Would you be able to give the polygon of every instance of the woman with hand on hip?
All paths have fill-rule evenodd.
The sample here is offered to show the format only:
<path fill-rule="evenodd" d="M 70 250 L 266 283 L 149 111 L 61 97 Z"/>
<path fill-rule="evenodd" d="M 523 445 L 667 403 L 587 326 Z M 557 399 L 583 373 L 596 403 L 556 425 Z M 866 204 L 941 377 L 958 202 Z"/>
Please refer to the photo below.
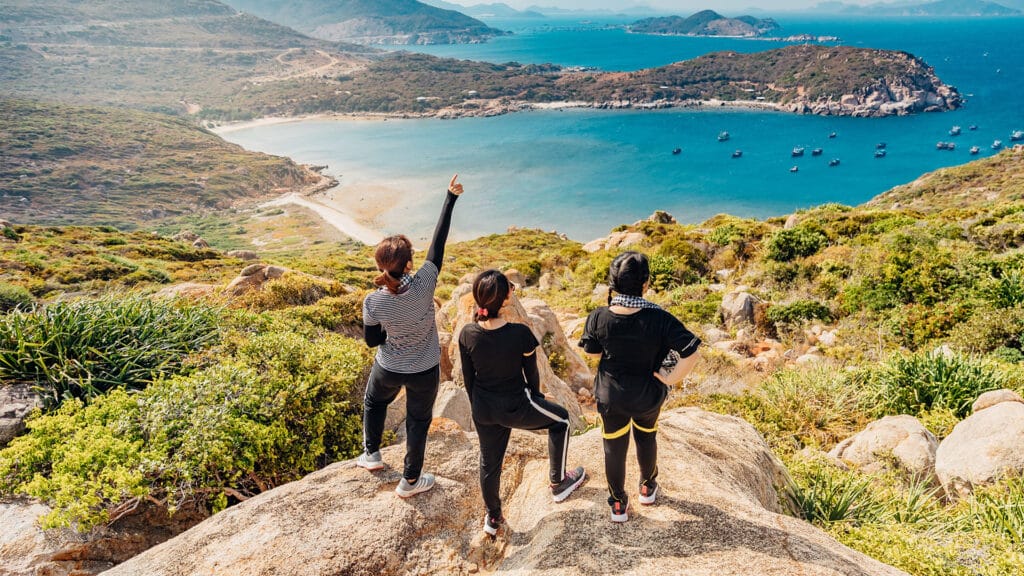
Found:
<path fill-rule="evenodd" d="M 680 383 L 695 365 L 700 341 L 673 315 L 643 298 L 650 274 L 646 256 L 636 252 L 626 252 L 615 258 L 610 266 L 609 283 L 611 291 L 617 293 L 613 299 L 609 293 L 609 306 L 596 309 L 588 316 L 580 344 L 587 354 L 600 358 L 594 388 L 601 420 L 612 522 L 628 521 L 629 500 L 625 491 L 626 461 L 631 430 L 635 442 L 640 473 L 639 502 L 648 505 L 655 503 L 659 487 L 657 481 L 657 421 L 670 386 Z"/>
<path fill-rule="evenodd" d="M 500 309 L 511 300 L 514 288 L 505 275 L 496 270 L 488 270 L 478 275 L 473 284 L 473 294 L 477 309 L 474 315 L 475 322 L 466 325 L 459 334 L 458 342 L 465 385 L 471 403 L 472 415 L 480 443 L 480 483 L 487 512 L 482 529 L 488 534 L 495 535 L 504 522 L 499 494 L 502 465 L 512 429 L 548 430 L 550 492 L 555 503 L 565 500 L 585 479 L 584 467 L 565 470 L 570 427 L 567 409 L 545 399 L 541 392 L 536 351 L 539 343 L 529 327 L 519 323 L 511 323 L 500 317 Z"/>
<path fill-rule="evenodd" d="M 368 470 L 381 470 L 384 465 L 379 451 L 388 407 L 404 385 L 407 394 L 406 447 L 403 476 L 395 491 L 403 499 L 431 489 L 436 481 L 434 475 L 422 472 L 427 436 L 439 383 L 440 345 L 435 321 L 434 292 L 441 267 L 454 204 L 463 191 L 457 173 L 450 181 L 442 211 L 423 265 L 412 275 L 413 246 L 405 235 L 388 236 L 378 244 L 375 251 L 376 266 L 381 273 L 375 280 L 378 290 L 368 295 L 363 302 L 364 339 L 371 348 L 379 346 L 368 381 L 364 401 L 364 452 L 357 460 L 357 465 Z"/>

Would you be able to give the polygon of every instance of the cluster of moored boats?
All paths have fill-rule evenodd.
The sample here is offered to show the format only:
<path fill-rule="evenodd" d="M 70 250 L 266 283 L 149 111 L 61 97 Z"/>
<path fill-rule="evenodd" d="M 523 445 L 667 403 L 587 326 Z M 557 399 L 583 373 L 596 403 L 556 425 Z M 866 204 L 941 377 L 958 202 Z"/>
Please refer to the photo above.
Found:
<path fill-rule="evenodd" d="M 956 146 L 955 142 L 949 141 L 940 141 L 936 143 L 936 149 L 941 150 L 952 151 L 956 150 Z M 1015 130 L 1011 132 L 1009 139 L 1012 142 L 1024 141 L 1024 131 L 1019 130 Z M 1003 148 L 1004 145 L 1002 140 L 996 139 L 991 143 L 990 148 L 997 151 Z M 949 131 L 949 136 L 959 136 L 962 132 L 961 127 L 954 125 Z M 980 154 L 981 148 L 977 145 L 969 147 L 969 153 L 972 155 Z M 977 131 L 978 125 L 969 125 L 968 131 Z"/>
<path fill-rule="evenodd" d="M 874 157 L 878 159 L 887 157 L 887 142 L 880 142 L 875 145 Z M 943 150 L 952 151 L 956 150 L 956 143 L 951 141 L 939 141 L 936 145 L 936 150 Z M 1010 142 L 1024 141 L 1024 131 L 1016 130 L 1010 133 Z M 805 148 L 801 146 L 792 148 L 791 157 L 797 158 L 805 156 Z M 727 131 L 721 131 L 717 137 L 719 143 L 728 141 L 732 138 Z M 953 126 L 949 131 L 949 135 L 954 137 L 962 134 L 961 126 Z M 822 156 L 825 151 L 821 148 L 815 148 L 811 150 L 811 156 L 817 157 Z M 730 156 L 734 159 L 742 158 L 744 152 L 740 149 L 735 149 Z M 1000 140 L 995 140 L 991 145 L 992 150 L 1000 150 L 1004 143 Z M 835 167 L 840 165 L 840 159 L 833 158 L 828 161 L 828 167 Z M 980 149 L 977 145 L 969 148 L 970 155 L 976 155 L 980 153 Z M 674 156 L 682 153 L 682 148 L 676 148 L 671 151 Z M 799 167 L 795 165 L 788 170 L 794 174 L 799 171 Z M 974 131 L 978 130 L 978 125 L 970 125 L 967 130 Z M 833 139 L 837 137 L 837 132 L 831 132 L 827 138 Z"/>

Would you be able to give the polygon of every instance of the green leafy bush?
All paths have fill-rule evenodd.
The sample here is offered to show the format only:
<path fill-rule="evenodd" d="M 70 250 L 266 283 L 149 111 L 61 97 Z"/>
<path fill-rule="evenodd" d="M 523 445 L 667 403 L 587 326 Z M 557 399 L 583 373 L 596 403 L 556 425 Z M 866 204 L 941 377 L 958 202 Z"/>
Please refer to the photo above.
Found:
<path fill-rule="evenodd" d="M 19 309 L 29 309 L 34 305 L 35 301 L 32 295 L 26 288 L 19 286 L 6 283 L 0 282 L 0 313 L 4 313 Z"/>
<path fill-rule="evenodd" d="M 172 511 L 186 502 L 199 500 L 215 510 L 319 468 L 327 460 L 350 458 L 358 452 L 361 440 L 359 382 L 370 359 L 366 348 L 356 341 L 333 334 L 315 341 L 290 333 L 273 332 L 253 337 L 238 334 L 227 339 L 220 362 L 192 374 L 159 380 L 140 392 L 116 390 L 85 405 L 75 398 L 53 413 L 29 420 L 29 431 L 0 452 L 0 494 L 25 494 L 47 501 L 54 509 L 44 522 L 46 526 L 76 525 L 80 529 L 111 522 L 145 498 L 165 503 Z"/>
<path fill-rule="evenodd" d="M 769 239 L 766 245 L 766 258 L 778 262 L 788 262 L 796 258 L 809 256 L 814 254 L 823 247 L 827 240 L 822 232 L 812 227 L 800 225 L 791 229 L 778 231 Z"/>
<path fill-rule="evenodd" d="M 188 354 L 211 344 L 219 337 L 219 310 L 207 305 L 151 299 L 135 296 L 107 296 L 97 300 L 78 300 L 51 304 L 32 311 L 17 311 L 0 318 L 0 380 L 31 383 L 41 391 L 45 402 L 51 407 L 70 397 L 88 400 L 114 387 L 142 388 L 157 377 L 177 372 Z"/>
<path fill-rule="evenodd" d="M 950 409 L 959 419 L 969 415 L 972 403 L 983 392 L 1005 387 L 1007 380 L 1006 375 L 985 361 L 955 354 L 947 354 L 937 351 L 923 354 L 896 356 L 872 376 L 874 388 L 874 411 L 878 416 L 901 414 L 919 415 L 934 409 Z"/>
<path fill-rule="evenodd" d="M 805 320 L 817 319 L 828 322 L 832 320 L 832 314 L 829 308 L 825 305 L 817 301 L 811 300 L 799 300 L 789 304 L 772 306 L 768 309 L 766 313 L 767 320 L 774 323 L 782 323 L 795 324 Z"/>

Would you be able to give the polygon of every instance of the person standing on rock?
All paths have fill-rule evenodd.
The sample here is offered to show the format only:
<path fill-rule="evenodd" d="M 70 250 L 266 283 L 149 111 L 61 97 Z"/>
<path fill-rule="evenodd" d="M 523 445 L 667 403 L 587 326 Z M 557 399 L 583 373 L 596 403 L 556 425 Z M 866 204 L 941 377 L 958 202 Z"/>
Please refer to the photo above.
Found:
<path fill-rule="evenodd" d="M 608 499 L 613 523 L 628 521 L 629 500 L 625 491 L 626 461 L 631 430 L 635 442 L 640 473 L 639 500 L 644 506 L 655 503 L 658 492 L 657 439 L 657 421 L 670 386 L 679 384 L 692 369 L 698 358 L 697 351 L 700 341 L 673 315 L 643 298 L 650 275 L 648 260 L 643 254 L 630 251 L 617 256 L 611 264 L 609 274 L 609 305 L 595 310 L 588 315 L 580 345 L 588 355 L 600 358 L 594 386 L 598 410 L 601 417 L 607 481 L 610 495 Z"/>
<path fill-rule="evenodd" d="M 415 274 L 411 274 L 413 250 L 410 240 L 404 235 L 389 236 L 378 244 L 375 251 L 376 266 L 381 273 L 375 280 L 378 290 L 368 295 L 363 303 L 364 338 L 368 346 L 378 348 L 368 381 L 364 401 L 364 453 L 358 457 L 356 464 L 370 471 L 382 469 L 384 464 L 379 450 L 389 405 L 404 385 L 407 394 L 406 447 L 403 476 L 395 491 L 403 499 L 431 489 L 436 481 L 434 475 L 422 472 L 427 437 L 439 383 L 440 346 L 435 320 L 434 293 L 442 263 L 454 204 L 464 190 L 456 175 L 451 179 L 441 214 L 423 264 Z"/>
<path fill-rule="evenodd" d="M 502 465 L 512 429 L 548 430 L 548 438 L 550 491 L 555 502 L 564 501 L 585 479 L 585 468 L 565 469 L 570 428 L 568 411 L 563 407 L 548 401 L 540 391 L 540 382 L 536 351 L 539 344 L 529 327 L 519 323 L 510 323 L 500 317 L 500 309 L 511 300 L 515 288 L 505 275 L 496 270 L 487 270 L 476 277 L 472 290 L 477 308 L 474 317 L 475 322 L 466 325 L 459 334 L 458 343 L 465 385 L 471 404 L 473 421 L 478 434 L 480 449 L 480 483 L 486 510 L 483 528 L 488 535 L 495 535 L 504 522 L 499 494 Z"/>

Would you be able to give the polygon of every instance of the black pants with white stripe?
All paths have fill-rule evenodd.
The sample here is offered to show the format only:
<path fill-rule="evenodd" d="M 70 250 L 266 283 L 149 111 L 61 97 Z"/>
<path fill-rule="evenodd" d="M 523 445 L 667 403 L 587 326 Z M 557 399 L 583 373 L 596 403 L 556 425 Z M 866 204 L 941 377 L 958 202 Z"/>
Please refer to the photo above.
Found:
<path fill-rule="evenodd" d="M 500 481 L 502 465 L 512 428 L 530 430 L 548 429 L 550 476 L 551 483 L 559 483 L 564 479 L 564 475 L 569 433 L 568 411 L 561 406 L 548 401 L 541 395 L 524 388 L 519 394 L 490 394 L 482 390 L 476 390 L 472 399 L 472 411 L 481 449 L 480 466 L 480 483 L 487 512 L 492 517 L 501 517 Z"/>
<path fill-rule="evenodd" d="M 440 371 L 438 366 L 420 373 L 406 374 L 389 371 L 374 361 L 368 381 L 364 399 L 364 446 L 368 454 L 376 452 L 380 447 L 387 415 L 387 408 L 396 397 L 403 386 L 406 388 L 406 454 L 404 464 L 403 477 L 411 481 L 417 480 L 422 470 L 428 431 L 432 420 L 434 403 L 438 392 Z"/>

